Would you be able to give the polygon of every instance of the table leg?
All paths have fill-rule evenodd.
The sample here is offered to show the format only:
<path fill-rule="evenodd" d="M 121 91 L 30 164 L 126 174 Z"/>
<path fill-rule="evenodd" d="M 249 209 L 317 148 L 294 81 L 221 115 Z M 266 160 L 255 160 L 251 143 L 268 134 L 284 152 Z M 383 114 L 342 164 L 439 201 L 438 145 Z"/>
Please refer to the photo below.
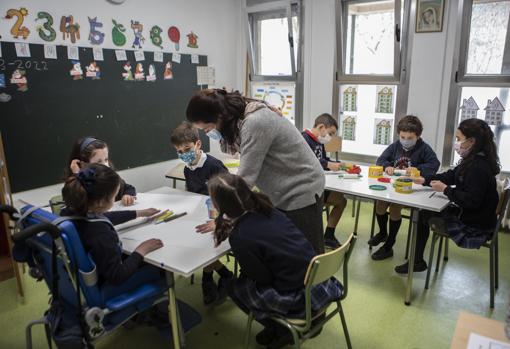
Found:
<path fill-rule="evenodd" d="M 173 178 L 173 187 L 175 190 L 176 186 L 176 180 L 177 179 Z"/>
<path fill-rule="evenodd" d="M 358 227 L 359 219 L 360 209 L 361 201 L 359 197 L 357 200 L 356 214 L 355 219 L 354 231 L 353 234 L 357 236 Z"/>
<path fill-rule="evenodd" d="M 183 336 L 181 336 L 181 330 L 175 293 L 175 285 L 174 274 L 167 270 L 166 275 L 168 285 L 168 289 L 169 309 L 168 307 L 169 314 L 169 318 L 171 326 L 172 331 L 173 345 L 173 349 L 181 349 L 181 343 L 183 340 Z"/>
<path fill-rule="evenodd" d="M 408 270 L 407 285 L 405 297 L 405 305 L 411 305 L 412 286 L 413 276 L 415 257 L 416 248 L 417 232 L 418 220 L 420 209 L 414 209 L 411 214 L 412 224 L 413 226 L 411 231 L 410 244 L 410 250 L 408 262 Z"/>

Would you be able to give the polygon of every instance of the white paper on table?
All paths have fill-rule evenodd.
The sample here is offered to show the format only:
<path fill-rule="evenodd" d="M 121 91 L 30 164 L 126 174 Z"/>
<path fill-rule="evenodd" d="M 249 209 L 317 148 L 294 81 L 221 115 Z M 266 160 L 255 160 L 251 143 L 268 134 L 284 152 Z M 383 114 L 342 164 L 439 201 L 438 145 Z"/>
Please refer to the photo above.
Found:
<path fill-rule="evenodd" d="M 191 63 L 194 64 L 199 64 L 199 55 L 195 54 L 192 54 L 191 57 Z"/>
<path fill-rule="evenodd" d="M 468 345 L 467 345 L 466 349 L 510 349 L 510 343 L 506 343 L 487 337 L 479 335 L 475 333 L 471 333 L 469 337 Z"/>
<path fill-rule="evenodd" d="M 154 62 L 163 62 L 163 52 L 159 51 L 155 51 L 154 54 Z"/>
<path fill-rule="evenodd" d="M 172 62 L 179 63 L 181 63 L 181 54 L 177 53 L 172 53 Z"/>
<path fill-rule="evenodd" d="M 115 50 L 115 53 L 117 61 L 126 61 L 127 59 L 127 55 L 125 50 Z"/>
<path fill-rule="evenodd" d="M 73 60 L 79 60 L 79 52 L 78 47 L 74 46 L 69 46 L 68 45 L 67 50 L 68 59 Z"/>
<path fill-rule="evenodd" d="M 98 47 L 94 47 L 93 50 L 93 56 L 95 61 L 103 61 L 104 59 L 103 52 L 102 48 Z"/>
<path fill-rule="evenodd" d="M 15 45 L 16 53 L 18 57 L 30 57 L 30 50 L 29 45 L 28 43 L 16 42 Z"/>
<path fill-rule="evenodd" d="M 57 59 L 57 52 L 56 45 L 51 45 L 45 44 L 44 47 L 44 55 L 45 59 Z"/>
<path fill-rule="evenodd" d="M 145 59 L 144 55 L 144 51 L 138 50 L 136 51 L 134 51 L 135 60 L 138 62 L 139 61 L 144 61 Z"/>

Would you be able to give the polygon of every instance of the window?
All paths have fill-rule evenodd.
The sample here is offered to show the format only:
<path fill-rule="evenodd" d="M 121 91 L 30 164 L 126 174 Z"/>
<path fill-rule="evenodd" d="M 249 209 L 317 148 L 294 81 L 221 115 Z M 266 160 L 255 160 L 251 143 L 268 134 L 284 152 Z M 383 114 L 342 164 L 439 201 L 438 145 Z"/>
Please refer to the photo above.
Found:
<path fill-rule="evenodd" d="M 510 172 L 510 100 L 509 96 L 510 88 L 510 0 L 470 0 L 464 2 L 459 9 L 462 16 L 460 44 L 456 52 L 458 63 L 457 71 L 452 81 L 450 92 L 450 100 L 447 118 L 447 137 L 442 162 L 454 166 L 460 158 L 453 151 L 454 134 L 457 126 L 461 121 L 470 118 L 478 118 L 486 121 L 494 132 L 503 171 Z"/>
<path fill-rule="evenodd" d="M 337 68 L 335 94 L 339 126 L 339 135 L 343 138 L 342 151 L 343 158 L 357 160 L 373 161 L 375 157 L 379 156 L 388 145 L 393 142 L 396 117 L 405 112 L 403 103 L 407 88 L 400 58 L 405 56 L 400 36 L 406 33 L 407 19 L 410 11 L 400 0 L 356 1 L 337 0 Z"/>

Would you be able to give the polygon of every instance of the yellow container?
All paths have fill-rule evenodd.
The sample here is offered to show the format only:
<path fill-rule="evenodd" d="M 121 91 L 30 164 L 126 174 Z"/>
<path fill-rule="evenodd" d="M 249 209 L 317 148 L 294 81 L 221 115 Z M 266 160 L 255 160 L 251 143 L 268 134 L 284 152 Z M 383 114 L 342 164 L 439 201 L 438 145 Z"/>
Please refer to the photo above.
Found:
<path fill-rule="evenodd" d="M 411 167 L 410 170 L 410 177 L 417 178 L 415 177 L 420 177 L 421 173 L 420 172 L 417 168 L 413 167 Z"/>
<path fill-rule="evenodd" d="M 399 193 L 405 194 L 409 194 L 413 192 L 412 186 L 413 182 L 411 179 L 407 178 L 399 178 L 395 180 L 394 187 L 396 192 Z"/>
<path fill-rule="evenodd" d="M 368 177 L 371 178 L 379 178 L 383 176 L 384 170 L 382 166 L 370 166 L 369 169 Z"/>

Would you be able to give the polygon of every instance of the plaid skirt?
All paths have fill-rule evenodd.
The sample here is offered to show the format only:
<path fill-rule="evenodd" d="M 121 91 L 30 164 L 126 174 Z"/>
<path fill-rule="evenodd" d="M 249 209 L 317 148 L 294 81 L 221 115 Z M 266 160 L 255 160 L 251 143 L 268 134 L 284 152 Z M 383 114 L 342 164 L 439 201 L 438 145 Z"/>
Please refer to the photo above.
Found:
<path fill-rule="evenodd" d="M 468 226 L 462 222 L 454 210 L 447 210 L 438 217 L 444 220 L 446 234 L 454 241 L 457 246 L 468 249 L 478 249 L 486 242 L 490 239 L 493 233 L 493 229 L 486 229 L 482 230 Z"/>
<path fill-rule="evenodd" d="M 250 309 L 258 321 L 273 316 L 280 316 L 300 319 L 305 317 L 305 288 L 294 291 L 279 291 L 269 286 L 261 285 L 257 285 L 255 281 L 245 277 L 242 277 L 233 281 L 233 292 L 238 300 L 244 304 L 246 308 Z M 343 286 L 337 279 L 332 278 L 322 283 L 314 286 L 311 291 L 311 300 L 312 314 L 315 314 L 332 302 L 340 299 L 343 292 Z"/>

